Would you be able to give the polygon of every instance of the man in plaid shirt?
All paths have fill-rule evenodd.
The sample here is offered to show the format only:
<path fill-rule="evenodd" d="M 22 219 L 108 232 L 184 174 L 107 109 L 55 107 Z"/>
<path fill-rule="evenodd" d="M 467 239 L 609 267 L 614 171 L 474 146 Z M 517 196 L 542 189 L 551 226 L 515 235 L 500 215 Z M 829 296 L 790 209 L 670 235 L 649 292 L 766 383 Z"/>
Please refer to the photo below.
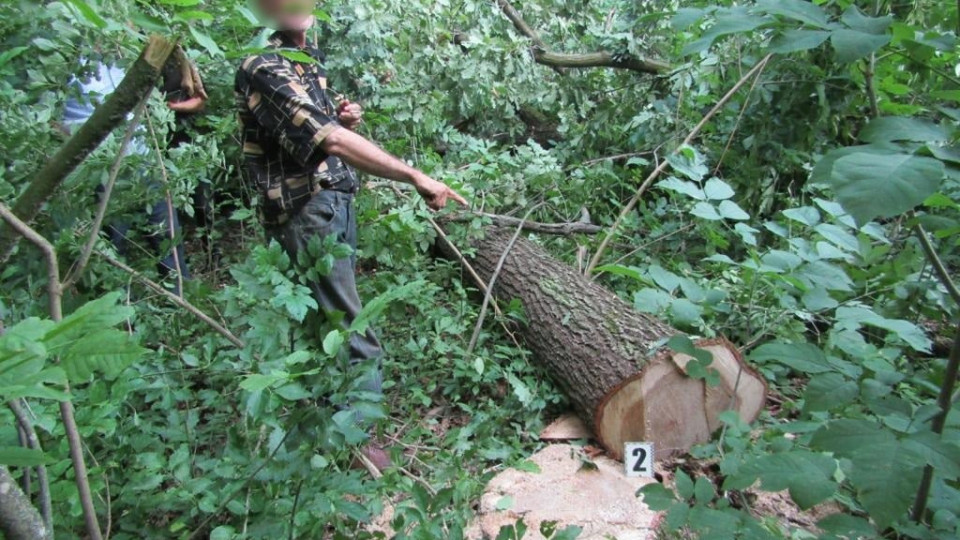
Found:
<path fill-rule="evenodd" d="M 443 209 L 450 198 L 465 207 L 467 201 L 444 184 L 409 166 L 353 131 L 362 119 L 362 107 L 345 100 L 336 105 L 328 94 L 322 54 L 307 40 L 306 31 L 313 26 L 315 0 L 259 0 L 259 7 L 278 29 L 270 40 L 270 51 L 247 58 L 241 65 L 236 78 L 236 91 L 243 132 L 243 149 L 248 173 L 259 188 L 262 219 L 269 239 L 276 239 L 295 262 L 299 254 L 308 255 L 307 246 L 312 238 L 336 235 L 338 241 L 356 247 L 357 231 L 353 199 L 360 186 L 353 167 L 372 175 L 413 185 L 431 209 Z M 348 326 L 362 309 L 355 279 L 355 257 L 337 260 L 331 273 L 310 284 L 323 313 L 344 313 L 343 322 Z M 364 335 L 353 335 L 350 341 L 350 361 L 355 364 L 382 356 L 381 346 L 371 330 Z M 390 462 L 386 452 L 369 444 L 363 452 L 379 468 L 389 467 Z M 380 394 L 382 380 L 379 370 L 365 376 L 362 388 Z"/>

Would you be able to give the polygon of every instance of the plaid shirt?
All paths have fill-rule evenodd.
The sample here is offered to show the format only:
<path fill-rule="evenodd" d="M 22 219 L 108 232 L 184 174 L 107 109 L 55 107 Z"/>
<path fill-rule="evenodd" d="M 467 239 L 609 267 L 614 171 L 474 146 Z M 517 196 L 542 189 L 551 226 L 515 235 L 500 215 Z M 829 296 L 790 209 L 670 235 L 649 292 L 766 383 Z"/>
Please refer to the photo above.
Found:
<path fill-rule="evenodd" d="M 249 57 L 242 64 L 237 74 L 235 88 L 243 134 L 243 150 L 247 171 L 261 193 L 260 210 L 265 226 L 282 224 L 303 207 L 313 194 L 323 189 L 328 189 L 352 193 L 356 191 L 359 184 L 352 169 L 336 157 L 327 155 L 321 147 L 323 140 L 339 126 L 337 107 L 327 94 L 327 78 L 322 66 L 324 56 L 312 44 L 300 50 L 283 33 L 277 32 L 269 40 L 271 51 Z M 313 61 L 300 62 L 282 54 L 280 50 L 295 51 L 297 56 L 305 54 Z"/>

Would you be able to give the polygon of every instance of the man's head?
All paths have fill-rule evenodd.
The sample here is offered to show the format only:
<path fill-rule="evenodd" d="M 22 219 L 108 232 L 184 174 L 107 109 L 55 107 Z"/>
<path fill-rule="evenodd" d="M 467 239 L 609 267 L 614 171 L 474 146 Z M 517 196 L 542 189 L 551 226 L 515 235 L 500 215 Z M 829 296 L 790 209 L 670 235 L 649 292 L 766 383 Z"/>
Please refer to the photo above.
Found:
<path fill-rule="evenodd" d="M 307 30 L 314 24 L 315 20 L 313 13 L 316 5 L 316 0 L 257 0 L 259 7 L 267 18 L 274 23 L 278 30 Z"/>

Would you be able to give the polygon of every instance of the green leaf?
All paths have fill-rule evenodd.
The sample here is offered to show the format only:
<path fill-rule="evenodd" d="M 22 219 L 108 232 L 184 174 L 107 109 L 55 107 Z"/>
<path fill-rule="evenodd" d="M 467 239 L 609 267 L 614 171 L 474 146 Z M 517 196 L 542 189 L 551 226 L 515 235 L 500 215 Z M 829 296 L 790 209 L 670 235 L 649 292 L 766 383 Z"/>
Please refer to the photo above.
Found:
<path fill-rule="evenodd" d="M 208 52 L 211 56 L 219 58 L 224 56 L 222 49 L 217 45 L 216 41 L 207 34 L 197 29 L 195 25 L 190 25 L 189 30 L 191 35 L 196 42 Z"/>
<path fill-rule="evenodd" d="M 280 55 L 294 62 L 305 64 L 316 64 L 318 61 L 311 56 L 301 51 L 286 49 L 282 49 L 278 51 Z"/>
<path fill-rule="evenodd" d="M 714 221 L 722 220 L 723 218 L 717 210 L 712 204 L 704 202 L 697 202 L 692 209 L 690 213 L 705 220 Z"/>
<path fill-rule="evenodd" d="M 426 282 L 422 280 L 416 280 L 398 287 L 394 287 L 382 294 L 367 302 L 364 307 L 354 320 L 349 329 L 350 333 L 365 333 L 370 324 L 395 300 L 413 295 L 422 290 Z"/>
<path fill-rule="evenodd" d="M 920 204 L 938 189 L 945 172 L 943 163 L 935 159 L 900 153 L 884 155 L 877 155 L 869 153 L 855 153 L 839 159 L 835 162 L 829 183 L 843 207 L 861 224 L 878 217 L 888 218 L 900 215 Z"/>
<path fill-rule="evenodd" d="M 83 0 L 65 0 L 66 3 L 77 9 L 84 18 L 98 28 L 103 29 L 107 27 L 108 25 L 107 21 L 102 18 L 99 13 Z"/>
<path fill-rule="evenodd" d="M 280 381 L 288 380 L 289 374 L 285 372 L 278 372 L 269 375 L 259 374 L 252 374 L 247 376 L 239 385 L 240 388 L 251 392 L 262 390 Z"/>
<path fill-rule="evenodd" d="M 835 316 L 837 327 L 853 330 L 858 330 L 862 324 L 887 330 L 893 333 L 915 350 L 922 352 L 928 352 L 932 343 L 922 328 L 909 321 L 901 319 L 890 319 L 880 316 L 871 309 L 860 306 L 845 306 L 837 309 Z"/>
<path fill-rule="evenodd" d="M 706 165 L 704 156 L 694 148 L 689 146 L 686 146 L 681 148 L 676 152 L 668 156 L 667 160 L 674 170 L 691 180 L 698 182 L 710 171 Z"/>
<path fill-rule="evenodd" d="M 694 496 L 694 482 L 683 470 L 678 469 L 675 474 L 675 486 L 678 494 L 682 499 L 689 500 Z"/>
<path fill-rule="evenodd" d="M 744 220 L 748 220 L 750 217 L 741 207 L 731 200 L 724 200 L 719 203 L 718 209 L 721 216 L 726 219 L 737 220 L 741 221 Z"/>
<path fill-rule="evenodd" d="M 831 180 L 835 163 L 841 158 L 852 154 L 863 153 L 879 155 L 886 155 L 894 153 L 902 152 L 902 148 L 896 144 L 890 143 L 881 143 L 877 144 L 863 145 L 839 148 L 830 151 L 818 160 L 811 173 L 810 180 L 812 184 L 819 184 L 828 185 Z"/>
<path fill-rule="evenodd" d="M 865 57 L 885 46 L 891 39 L 889 35 L 876 35 L 850 29 L 840 29 L 833 31 L 831 37 L 831 41 L 838 61 L 843 62 L 852 62 Z"/>
<path fill-rule="evenodd" d="M 858 498 L 880 529 L 885 529 L 906 514 L 912 503 L 918 487 L 924 464 L 923 459 L 894 440 L 885 443 L 873 444 L 859 447 L 851 456 L 853 466 L 850 475 L 850 482 L 855 487 Z"/>
<path fill-rule="evenodd" d="M 859 137 L 863 142 L 876 143 L 902 141 L 929 142 L 942 142 L 951 140 L 950 131 L 944 127 L 928 120 L 917 118 L 891 116 L 874 119 L 860 132 Z"/>
<path fill-rule="evenodd" d="M 716 492 L 712 481 L 705 476 L 701 476 L 696 479 L 694 490 L 695 501 L 699 504 L 708 504 L 715 498 Z"/>
<path fill-rule="evenodd" d="M 707 197 L 702 189 L 694 182 L 682 180 L 675 177 L 670 177 L 656 184 L 659 187 L 683 194 L 697 200 L 705 200 Z"/>
<path fill-rule="evenodd" d="M 813 448 L 829 451 L 841 457 L 851 458 L 862 448 L 867 447 L 894 444 L 896 440 L 892 432 L 882 428 L 879 424 L 868 420 L 846 419 L 839 419 L 830 422 L 815 432 L 810 443 Z"/>
<path fill-rule="evenodd" d="M 60 359 L 62 367 L 71 383 L 86 382 L 93 373 L 102 374 L 108 378 L 113 378 L 143 355 L 147 350 L 140 347 L 124 332 L 114 329 L 104 329 L 86 335 L 62 351 Z"/>
<path fill-rule="evenodd" d="M 821 217 L 819 211 L 815 208 L 811 206 L 800 207 L 787 209 L 782 211 L 783 215 L 789 219 L 810 226 L 814 226 L 820 221 Z"/>
<path fill-rule="evenodd" d="M 642 501 L 652 510 L 657 511 L 664 511 L 671 507 L 677 500 L 673 492 L 669 490 L 660 483 L 651 483 L 642 487 L 638 492 L 638 496 L 642 497 Z"/>
<path fill-rule="evenodd" d="M 47 460 L 45 455 L 42 451 L 18 446 L 11 447 L 5 446 L 0 446 L 0 465 L 23 467 L 35 466 L 45 464 Z"/>
<path fill-rule="evenodd" d="M 772 21 L 772 19 L 749 14 L 744 8 L 732 8 L 725 14 L 717 17 L 716 22 L 705 32 L 701 38 L 686 44 L 680 53 L 684 56 L 699 53 L 708 49 L 716 39 L 726 35 L 750 32 Z"/>
<path fill-rule="evenodd" d="M 799 21 L 805 24 L 821 28 L 828 28 L 828 21 L 826 13 L 818 6 L 806 0 L 759 0 L 757 3 L 757 9 L 768 14 L 781 16 Z"/>
<path fill-rule="evenodd" d="M 834 494 L 838 487 L 832 478 L 837 466 L 835 460 L 825 455 L 802 450 L 764 455 L 755 458 L 751 457 L 724 481 L 724 489 L 744 489 L 753 484 L 754 480 L 759 478 L 763 490 L 772 492 L 789 490 L 792 499 L 803 509 L 807 509 L 823 501 Z"/>
<path fill-rule="evenodd" d="M 707 180 L 703 187 L 703 191 L 707 199 L 719 201 L 732 198 L 735 194 L 734 190 L 724 181 L 714 177 Z"/>
<path fill-rule="evenodd" d="M 878 35 L 886 33 L 893 21 L 893 17 L 889 15 L 882 17 L 869 17 L 863 14 L 855 5 L 851 5 L 845 11 L 841 17 L 841 21 L 851 29 L 870 34 L 876 34 Z"/>
<path fill-rule="evenodd" d="M 838 408 L 855 400 L 859 394 L 859 389 L 855 381 L 849 379 L 838 373 L 825 373 L 814 376 L 807 384 L 804 394 L 804 411 L 823 411 Z"/>
<path fill-rule="evenodd" d="M 337 355 L 340 351 L 345 340 L 342 332 L 338 330 L 333 330 L 327 334 L 323 341 L 322 346 L 324 352 L 331 357 Z"/>
<path fill-rule="evenodd" d="M 750 355 L 752 361 L 762 363 L 773 362 L 780 363 L 787 366 L 800 373 L 809 374 L 827 373 L 835 370 L 828 362 L 822 350 L 810 343 L 797 343 L 793 344 L 783 343 L 767 343 L 756 348 Z"/>
<path fill-rule="evenodd" d="M 829 31 L 798 29 L 789 29 L 773 37 L 769 46 L 769 50 L 774 53 L 785 54 L 813 49 L 823 44 L 831 35 Z"/>

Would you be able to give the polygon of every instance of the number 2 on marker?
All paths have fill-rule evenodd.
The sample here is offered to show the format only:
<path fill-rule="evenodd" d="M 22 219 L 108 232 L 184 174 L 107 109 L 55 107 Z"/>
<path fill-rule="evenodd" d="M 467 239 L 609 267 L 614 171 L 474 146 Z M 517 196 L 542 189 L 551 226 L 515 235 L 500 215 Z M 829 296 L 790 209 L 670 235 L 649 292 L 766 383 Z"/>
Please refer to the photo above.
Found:
<path fill-rule="evenodd" d="M 624 454 L 625 471 L 626 475 L 636 477 L 640 476 L 653 477 L 653 444 L 648 442 L 629 442 L 624 445 Z"/>

